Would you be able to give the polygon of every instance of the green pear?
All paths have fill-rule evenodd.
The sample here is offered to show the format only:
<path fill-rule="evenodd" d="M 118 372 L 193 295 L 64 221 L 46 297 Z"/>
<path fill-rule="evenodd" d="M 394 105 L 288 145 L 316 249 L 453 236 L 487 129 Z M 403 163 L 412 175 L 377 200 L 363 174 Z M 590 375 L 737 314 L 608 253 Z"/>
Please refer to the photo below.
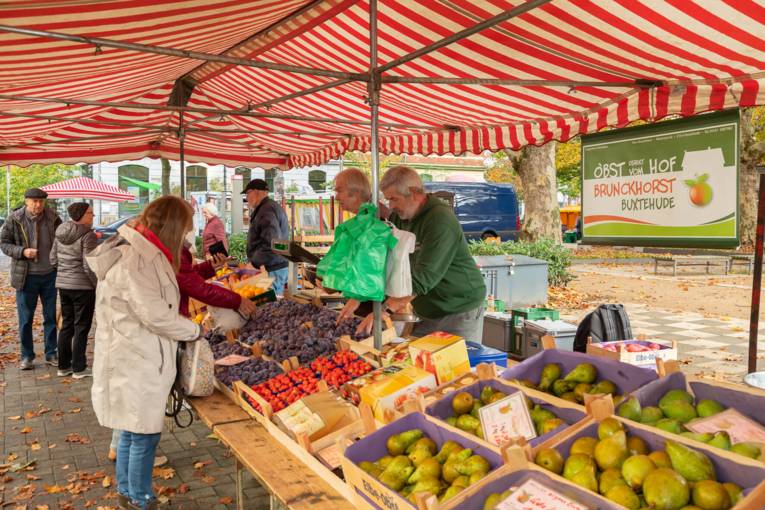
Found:
<path fill-rule="evenodd" d="M 683 401 L 690 404 L 694 404 L 694 398 L 687 391 L 678 389 L 674 389 L 669 391 L 659 400 L 658 407 L 663 410 L 663 407 L 675 401 Z"/>
<path fill-rule="evenodd" d="M 641 423 L 654 425 L 653 424 L 664 418 L 663 412 L 657 407 L 652 406 L 648 406 L 643 408 L 641 412 L 640 421 Z"/>
<path fill-rule="evenodd" d="M 468 487 L 470 485 L 469 478 L 468 476 L 460 475 L 453 481 L 451 485 L 454 485 L 461 486 L 464 488 Z"/>
<path fill-rule="evenodd" d="M 418 467 L 427 459 L 432 459 L 433 457 L 431 453 L 427 448 L 421 448 L 414 451 L 408 455 L 408 457 L 412 463 L 413 466 Z"/>
<path fill-rule="evenodd" d="M 554 413 L 537 405 L 535 405 L 530 414 L 532 421 L 536 424 L 541 423 L 548 420 L 557 418 Z"/>
<path fill-rule="evenodd" d="M 394 458 L 380 475 L 379 477 L 379 481 L 394 490 L 399 491 L 405 486 L 408 479 L 415 470 L 407 456 L 400 455 Z"/>
<path fill-rule="evenodd" d="M 470 476 L 476 473 L 487 473 L 490 471 L 491 467 L 487 460 L 483 457 L 479 455 L 473 455 L 456 465 L 456 470 L 460 475 Z"/>
<path fill-rule="evenodd" d="M 672 468 L 671 460 L 665 451 L 659 450 L 655 450 L 648 455 L 657 468 Z"/>
<path fill-rule="evenodd" d="M 469 414 L 463 414 L 457 418 L 456 426 L 460 429 L 465 431 L 472 432 L 477 428 L 481 426 L 480 421 Z"/>
<path fill-rule="evenodd" d="M 564 462 L 563 458 L 557 450 L 553 448 L 541 448 L 536 454 L 534 460 L 535 464 L 557 474 L 561 474 L 563 470 Z"/>
<path fill-rule="evenodd" d="M 592 385 L 587 383 L 578 383 L 574 388 L 573 392 L 575 395 L 578 402 L 583 402 L 584 398 L 584 394 L 589 393 L 592 388 Z"/>
<path fill-rule="evenodd" d="M 635 490 L 640 490 L 645 479 L 656 467 L 652 460 L 646 455 L 633 455 L 625 460 L 621 467 L 621 471 L 623 478 L 630 487 Z"/>
<path fill-rule="evenodd" d="M 488 496 L 484 502 L 483 509 L 481 510 L 492 510 L 503 500 L 501 494 L 497 493 L 493 493 Z"/>
<path fill-rule="evenodd" d="M 712 438 L 707 444 L 726 450 L 731 450 L 732 445 L 729 434 L 724 431 L 719 431 L 714 434 Z"/>
<path fill-rule="evenodd" d="M 593 492 L 597 492 L 598 488 L 598 483 L 594 473 L 593 473 L 588 470 L 582 470 L 573 476 L 570 481 L 573 483 Z"/>
<path fill-rule="evenodd" d="M 482 388 L 480 395 L 480 400 L 484 405 L 489 403 L 489 400 L 495 391 L 491 386 L 486 386 Z"/>
<path fill-rule="evenodd" d="M 567 392 L 560 395 L 561 399 L 569 401 L 573 403 L 578 404 L 583 403 L 583 398 L 581 398 L 576 394 L 573 392 Z"/>
<path fill-rule="evenodd" d="M 617 415 L 624 418 L 635 421 L 640 421 L 641 417 L 641 406 L 637 398 L 633 396 L 620 405 L 617 411 Z"/>
<path fill-rule="evenodd" d="M 645 441 L 641 438 L 637 436 L 629 436 L 627 439 L 627 445 L 630 455 L 648 455 L 649 451 L 648 447 Z"/>
<path fill-rule="evenodd" d="M 407 499 L 412 502 L 416 502 L 416 494 L 425 492 L 437 496 L 441 489 L 440 480 L 436 477 L 426 477 L 416 483 Z"/>
<path fill-rule="evenodd" d="M 375 462 L 380 468 L 384 470 L 394 459 L 394 457 L 390 455 L 385 455 L 387 456 L 382 457 Z"/>
<path fill-rule="evenodd" d="M 595 447 L 598 441 L 595 437 L 584 436 L 576 439 L 572 444 L 569 453 L 570 454 L 582 453 L 589 456 L 593 456 Z"/>
<path fill-rule="evenodd" d="M 553 383 L 552 387 L 552 391 L 556 396 L 560 396 L 568 392 L 572 392 L 575 387 L 577 383 L 573 381 L 569 381 L 560 379 Z"/>
<path fill-rule="evenodd" d="M 693 504 L 705 510 L 727 510 L 732 506 L 729 494 L 723 484 L 710 480 L 703 480 L 694 484 L 692 489 L 691 496 Z"/>
<path fill-rule="evenodd" d="M 687 431 L 680 433 L 681 436 L 697 441 L 704 443 L 709 443 L 714 437 L 714 435 L 710 433 L 695 433 Z"/>
<path fill-rule="evenodd" d="M 596 472 L 596 466 L 592 458 L 583 454 L 572 454 L 574 455 L 569 455 L 564 464 L 563 473 L 564 478 L 571 480 L 573 476 L 583 470 L 586 470 L 590 472 L 594 475 Z"/>
<path fill-rule="evenodd" d="M 493 403 L 506 397 L 508 395 L 500 391 L 496 391 L 490 396 L 488 404 Z"/>
<path fill-rule="evenodd" d="M 601 380 L 591 388 L 589 392 L 591 394 L 606 394 L 615 395 L 618 389 L 614 383 L 608 380 Z"/>
<path fill-rule="evenodd" d="M 483 405 L 481 401 L 477 399 L 474 403 L 472 410 L 470 411 L 470 415 L 477 419 L 479 418 L 479 410 Z"/>
<path fill-rule="evenodd" d="M 696 410 L 699 417 L 708 417 L 716 414 L 723 411 L 725 408 L 721 404 L 714 400 L 708 399 L 701 399 L 696 406 Z"/>
<path fill-rule="evenodd" d="M 689 482 L 698 482 L 704 480 L 716 480 L 716 475 L 714 467 L 710 459 L 704 454 L 674 441 L 666 440 L 666 451 L 670 458 L 674 470 Z"/>
<path fill-rule="evenodd" d="M 743 496 L 742 488 L 734 483 L 727 482 L 723 484 L 724 488 L 728 491 L 729 495 L 732 505 L 736 505 Z"/>
<path fill-rule="evenodd" d="M 564 421 L 558 418 L 554 418 L 552 419 L 546 420 L 539 425 L 537 432 L 539 436 L 541 436 L 551 432 L 562 425 L 566 425 Z"/>
<path fill-rule="evenodd" d="M 451 484 L 460 474 L 456 468 L 461 462 L 469 458 L 472 454 L 472 449 L 462 449 L 451 454 L 443 465 L 442 470 L 442 477 L 446 482 Z"/>
<path fill-rule="evenodd" d="M 397 456 L 403 454 L 409 446 L 415 443 L 419 439 L 423 437 L 423 432 L 419 429 L 411 429 L 389 437 L 387 441 L 387 448 L 390 455 Z"/>
<path fill-rule="evenodd" d="M 412 485 L 405 485 L 399 492 L 403 497 L 407 497 L 411 494 L 413 489 L 414 489 L 414 484 L 410 484 Z"/>
<path fill-rule="evenodd" d="M 450 425 L 456 427 L 457 419 L 457 417 L 455 416 L 448 416 L 445 421 Z"/>
<path fill-rule="evenodd" d="M 611 468 L 602 472 L 599 479 L 599 493 L 602 495 L 606 494 L 609 490 L 617 485 L 627 485 L 626 481 L 622 477 L 620 469 Z"/>
<path fill-rule="evenodd" d="M 757 459 L 761 453 L 761 449 L 759 445 L 755 443 L 747 442 L 740 442 L 732 445 L 730 451 L 753 459 Z"/>
<path fill-rule="evenodd" d="M 425 478 L 434 477 L 439 479 L 441 472 L 441 465 L 436 459 L 431 458 L 425 460 L 419 465 L 408 479 L 406 484 L 415 484 Z"/>
<path fill-rule="evenodd" d="M 469 484 L 472 485 L 476 483 L 486 476 L 488 474 L 487 473 L 479 471 L 476 472 L 470 475 L 469 480 Z"/>
<path fill-rule="evenodd" d="M 689 421 L 698 417 L 696 410 L 692 404 L 680 400 L 676 400 L 667 404 L 663 407 L 661 409 L 667 418 L 676 420 L 682 424 L 686 423 Z"/>
<path fill-rule="evenodd" d="M 553 363 L 544 366 L 541 373 L 540 384 L 539 382 L 538 388 L 542 391 L 548 392 L 553 383 L 561 377 L 561 369 L 560 365 Z"/>
<path fill-rule="evenodd" d="M 422 437 L 424 438 L 419 439 L 414 443 L 407 448 L 406 453 L 407 455 L 413 452 L 418 449 L 426 449 L 430 451 L 431 455 L 435 455 L 437 451 L 437 446 L 435 442 L 431 439 L 426 437 Z"/>
<path fill-rule="evenodd" d="M 599 441 L 594 450 L 594 458 L 598 466 L 602 470 L 613 468 L 620 468 L 629 455 L 627 446 L 626 433 L 623 431 L 619 431 L 608 437 Z"/>
<path fill-rule="evenodd" d="M 598 427 L 598 438 L 602 440 L 609 437 L 617 432 L 625 430 L 623 424 L 619 421 L 612 417 L 608 417 L 601 421 Z"/>
<path fill-rule="evenodd" d="M 655 423 L 654 426 L 664 431 L 676 434 L 680 434 L 684 429 L 680 423 L 676 420 L 672 419 L 664 418 Z"/>
<path fill-rule="evenodd" d="M 577 383 L 586 383 L 590 384 L 594 383 L 597 378 L 597 370 L 595 366 L 589 363 L 583 363 L 578 365 L 563 378 L 567 381 L 571 381 Z"/>
<path fill-rule="evenodd" d="M 641 505 L 640 500 L 633 490 L 626 485 L 616 485 L 603 495 L 608 499 L 630 510 L 640 510 Z"/>
<path fill-rule="evenodd" d="M 370 472 L 377 467 L 374 463 L 367 461 L 363 461 L 358 464 L 358 465 L 362 470 L 368 473 Z"/>
<path fill-rule="evenodd" d="M 446 461 L 451 453 L 462 449 L 461 445 L 452 440 L 448 440 L 443 443 L 439 452 L 433 457 L 437 460 L 442 464 Z"/>
<path fill-rule="evenodd" d="M 688 504 L 690 500 L 690 492 L 687 481 L 683 477 L 673 470 L 668 468 L 658 468 L 650 473 L 643 482 L 643 495 L 650 508 L 654 510 L 677 510 Z"/>
<path fill-rule="evenodd" d="M 447 488 L 445 492 L 439 497 L 439 502 L 443 502 L 447 501 L 455 496 L 460 492 L 466 488 L 459 485 L 452 485 Z"/>

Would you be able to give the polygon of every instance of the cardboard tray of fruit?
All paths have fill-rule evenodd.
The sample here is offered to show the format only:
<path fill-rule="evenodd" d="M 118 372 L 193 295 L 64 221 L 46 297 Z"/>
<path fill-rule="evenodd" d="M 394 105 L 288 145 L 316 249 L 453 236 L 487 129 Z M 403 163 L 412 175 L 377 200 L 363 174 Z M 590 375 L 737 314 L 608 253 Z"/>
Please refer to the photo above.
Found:
<path fill-rule="evenodd" d="M 550 349 L 545 350 L 502 372 L 501 378 L 507 380 L 511 383 L 547 393 L 554 398 L 559 398 L 583 405 L 588 396 L 606 393 L 614 395 L 627 395 L 659 377 L 655 370 L 640 367 L 607 358 L 589 355 L 582 353 Z"/>
<path fill-rule="evenodd" d="M 423 396 L 425 403 L 431 401 L 424 410 L 425 414 L 443 420 L 445 426 L 453 428 L 461 433 L 476 437 L 479 442 L 499 452 L 501 448 L 484 440 L 478 409 L 488 404 L 517 392 L 525 393 L 523 389 L 509 384 L 502 379 L 480 379 L 472 384 L 444 394 L 443 391 L 449 388 L 442 388 Z M 557 434 L 577 425 L 588 417 L 580 406 L 557 399 L 544 398 L 540 396 L 529 396 L 524 394 L 529 406 L 529 412 L 537 436 L 529 441 L 529 445 L 534 449 Z M 433 401 L 438 394 L 442 395 L 440 399 Z"/>
<path fill-rule="evenodd" d="M 752 510 L 765 508 L 765 465 L 748 462 L 741 462 L 740 458 L 724 451 L 709 448 L 692 441 L 613 416 L 601 417 L 578 429 L 561 434 L 536 452 L 534 462 L 593 492 L 599 491 L 608 499 L 635 510 L 646 507 L 678 510 L 692 504 L 700 508 L 727 510 Z"/>
<path fill-rule="evenodd" d="M 415 494 L 428 492 L 433 495 L 449 492 L 456 494 L 465 486 L 480 483 L 482 478 L 503 464 L 502 456 L 476 441 L 442 426 L 439 420 L 420 413 L 411 413 L 371 433 L 345 449 L 342 460 L 344 477 L 360 508 L 389 509 L 417 508 Z"/>
<path fill-rule="evenodd" d="M 688 378 L 678 370 L 639 389 L 626 401 L 617 407 L 617 412 L 619 416 L 702 442 L 709 446 L 719 448 L 750 458 L 764 460 L 765 426 L 765 392 L 741 385 L 736 385 L 709 380 Z"/>
<path fill-rule="evenodd" d="M 588 343 L 586 352 L 591 355 L 605 357 L 634 365 L 654 368 L 657 357 L 664 360 L 677 360 L 678 354 L 678 348 L 677 341 L 666 342 L 658 340 L 632 339 L 619 341 L 596 343 Z"/>

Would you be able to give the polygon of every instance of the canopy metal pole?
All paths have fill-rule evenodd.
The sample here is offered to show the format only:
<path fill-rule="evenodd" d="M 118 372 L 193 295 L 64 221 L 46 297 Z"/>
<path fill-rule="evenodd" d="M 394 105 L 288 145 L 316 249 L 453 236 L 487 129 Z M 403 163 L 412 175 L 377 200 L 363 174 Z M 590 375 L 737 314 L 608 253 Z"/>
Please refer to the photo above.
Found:
<path fill-rule="evenodd" d="M 180 173 L 181 185 L 181 196 L 183 199 L 187 199 L 186 192 L 186 188 L 185 165 L 184 161 L 185 153 L 185 142 L 184 144 L 185 135 L 183 129 L 183 117 L 184 113 L 182 110 L 179 115 L 179 128 L 178 132 L 179 144 Z"/>
<path fill-rule="evenodd" d="M 222 219 L 223 224 L 225 229 L 227 218 L 227 202 L 228 204 L 227 195 L 227 168 L 224 164 L 223 169 L 223 199 L 221 211 Z"/>
<path fill-rule="evenodd" d="M 759 180 L 758 209 L 757 218 L 754 261 L 751 307 L 748 358 L 748 374 L 757 371 L 758 342 L 758 333 L 760 306 L 762 274 L 763 254 L 763 245 L 765 237 L 765 166 L 758 166 Z"/>
<path fill-rule="evenodd" d="M 635 81 L 606 82 L 600 81 L 562 81 L 540 80 L 525 80 L 494 78 L 483 78 L 471 77 L 467 78 L 445 77 L 418 77 L 386 76 L 382 78 L 382 83 L 438 84 L 475 85 L 492 85 L 525 87 L 530 86 L 561 87 L 599 87 L 630 88 L 638 86 L 642 87 L 657 86 L 663 85 L 662 81 L 654 82 L 649 86 Z"/>
<path fill-rule="evenodd" d="M 108 47 L 144 53 L 150 53 L 186 59 L 191 59 L 235 65 L 317 76 L 324 76 L 359 81 L 367 81 L 367 76 L 364 74 L 322 69 L 260 61 L 251 60 L 233 57 L 152 45 L 133 43 L 122 41 L 88 37 L 63 33 L 24 28 L 6 25 L 0 25 L 0 31 L 13 33 L 68 41 L 94 45 L 96 49 L 96 54 L 100 53 L 101 47 Z"/>
<path fill-rule="evenodd" d="M 371 157 L 372 201 L 376 206 L 379 201 L 379 188 L 378 184 L 379 166 L 378 128 L 380 92 L 381 84 L 380 78 L 381 74 L 377 72 L 377 0 L 370 0 L 370 80 L 368 86 L 368 98 L 370 106 L 371 124 L 370 132 L 371 136 Z M 374 348 L 380 351 L 382 347 L 381 302 L 375 301 L 373 305 L 374 324 L 373 326 Z"/>
<path fill-rule="evenodd" d="M 10 164 L 6 164 L 6 218 L 9 218 L 11 213 L 10 198 L 11 181 L 10 168 Z"/>

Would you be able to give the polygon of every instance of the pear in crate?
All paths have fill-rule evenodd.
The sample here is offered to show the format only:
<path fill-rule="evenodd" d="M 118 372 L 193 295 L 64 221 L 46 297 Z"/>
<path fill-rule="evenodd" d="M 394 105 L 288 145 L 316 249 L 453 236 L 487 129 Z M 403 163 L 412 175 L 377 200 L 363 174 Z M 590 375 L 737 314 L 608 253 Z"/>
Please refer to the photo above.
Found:
<path fill-rule="evenodd" d="M 413 444 L 418 440 L 423 437 L 423 432 L 419 429 L 412 429 L 390 436 L 387 441 L 387 449 L 390 455 L 395 456 L 404 454 L 408 447 Z"/>

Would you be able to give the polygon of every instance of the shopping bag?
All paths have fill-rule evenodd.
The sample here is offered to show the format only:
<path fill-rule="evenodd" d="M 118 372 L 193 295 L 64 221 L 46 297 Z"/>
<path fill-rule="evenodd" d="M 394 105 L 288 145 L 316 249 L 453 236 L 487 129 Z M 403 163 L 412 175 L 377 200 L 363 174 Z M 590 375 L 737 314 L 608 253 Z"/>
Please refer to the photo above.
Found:
<path fill-rule="evenodd" d="M 413 233 L 401 230 L 391 225 L 391 233 L 398 241 L 393 248 L 389 250 L 386 266 L 386 295 L 392 297 L 398 298 L 405 297 L 412 295 L 412 286 L 410 262 L 409 256 L 414 250 L 416 241 L 416 237 Z"/>
<path fill-rule="evenodd" d="M 196 341 L 184 343 L 180 361 L 181 381 L 182 386 L 186 395 L 190 396 L 201 397 L 210 396 L 214 391 L 214 357 L 208 341 L 202 338 Z"/>

